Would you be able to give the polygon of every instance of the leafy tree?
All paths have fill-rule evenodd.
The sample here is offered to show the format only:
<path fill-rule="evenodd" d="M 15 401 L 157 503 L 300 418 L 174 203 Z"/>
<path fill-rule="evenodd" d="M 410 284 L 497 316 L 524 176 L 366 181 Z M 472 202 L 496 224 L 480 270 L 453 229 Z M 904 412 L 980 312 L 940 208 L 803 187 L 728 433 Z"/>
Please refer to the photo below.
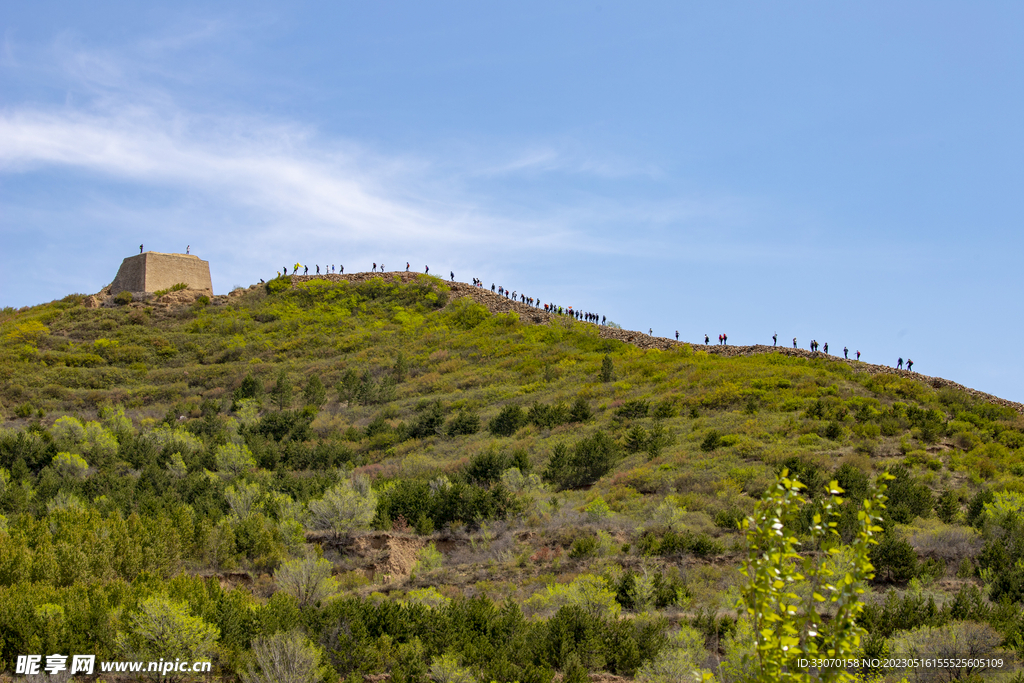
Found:
<path fill-rule="evenodd" d="M 215 454 L 217 470 L 224 473 L 236 476 L 249 469 L 255 467 L 255 460 L 247 445 L 240 445 L 232 443 L 228 443 L 218 447 Z"/>
<path fill-rule="evenodd" d="M 219 629 L 197 616 L 192 615 L 185 603 L 173 601 L 165 597 L 159 596 L 147 599 L 141 604 L 139 612 L 128 616 L 125 630 L 117 634 L 116 646 L 127 658 L 144 661 L 171 660 L 179 659 L 191 662 L 209 660 L 215 652 L 215 644 L 220 635 Z M 163 681 L 184 681 L 185 677 L 172 674 L 159 677 Z"/>
<path fill-rule="evenodd" d="M 906 658 L 937 658 L 956 662 L 960 666 L 921 668 L 914 670 L 914 680 L 926 683 L 936 683 L 955 680 L 981 680 L 981 676 L 991 669 L 989 663 L 992 658 L 1006 659 L 999 648 L 1005 637 L 990 625 L 971 621 L 958 621 L 938 627 L 923 626 L 912 631 L 901 633 L 892 640 L 890 651 Z"/>
<path fill-rule="evenodd" d="M 809 503 L 800 492 L 806 487 L 783 470 L 772 489 L 743 523 L 746 535 L 747 557 L 740 572 L 746 577 L 740 604 L 751 623 L 755 656 L 745 658 L 745 668 L 752 671 L 756 681 L 810 681 L 813 674 L 797 665 L 797 658 L 844 658 L 856 656 L 865 630 L 856 623 L 863 606 L 859 597 L 864 591 L 863 583 L 874 576 L 868 553 L 882 529 L 879 525 L 886 500 L 884 482 L 864 501 L 858 531 L 850 546 L 852 561 L 845 575 L 837 575 L 824 559 L 842 552 L 833 544 L 838 536 L 834 521 L 843 491 L 834 480 L 828 485 L 826 497 L 814 508 L 808 531 L 810 546 L 827 550 L 812 556 L 802 556 L 796 551 L 800 543 L 794 533 L 801 525 L 802 508 Z M 817 673 L 816 680 L 853 680 L 852 675 L 839 668 L 823 668 Z M 796 582 L 809 581 L 807 598 L 801 598 L 794 589 Z M 823 607 L 832 615 L 827 621 L 823 617 Z"/>
<path fill-rule="evenodd" d="M 327 560 L 320 558 L 301 558 L 284 563 L 275 573 L 274 577 L 281 590 L 294 597 L 300 607 L 305 607 L 316 604 L 337 592 L 338 586 L 332 575 L 333 565 Z"/>
<path fill-rule="evenodd" d="M 314 529 L 331 531 L 337 537 L 368 526 L 375 516 L 377 504 L 377 496 L 365 479 L 358 478 L 353 480 L 347 479 L 328 490 L 320 500 L 313 501 L 309 505 L 311 523 Z"/>
<path fill-rule="evenodd" d="M 60 452 L 53 458 L 52 465 L 59 475 L 68 479 L 80 479 L 84 478 L 88 470 L 88 465 L 84 458 L 76 454 L 64 452 Z"/>

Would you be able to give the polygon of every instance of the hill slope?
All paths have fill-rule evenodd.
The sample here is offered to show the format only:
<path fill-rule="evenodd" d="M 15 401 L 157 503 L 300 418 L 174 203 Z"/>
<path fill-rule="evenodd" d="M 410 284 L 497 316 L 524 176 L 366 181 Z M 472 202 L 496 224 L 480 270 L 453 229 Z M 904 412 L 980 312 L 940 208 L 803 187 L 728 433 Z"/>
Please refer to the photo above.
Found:
<path fill-rule="evenodd" d="M 672 654 L 709 667 L 743 647 L 729 597 L 743 543 L 735 527 L 785 466 L 816 490 L 833 477 L 856 496 L 880 470 L 893 469 L 887 543 L 897 551 L 878 558 L 879 578 L 901 585 L 916 575 L 940 600 L 978 584 L 994 598 L 1021 599 L 1015 573 L 1024 543 L 994 555 L 984 544 L 1019 532 L 985 513 L 994 493 L 1018 491 L 1024 468 L 1024 424 L 1019 405 L 971 392 L 947 381 L 797 350 L 765 347 L 700 347 L 575 321 L 468 285 L 404 274 L 282 278 L 211 300 L 186 291 L 120 305 L 104 296 L 74 297 L 6 315 L 0 320 L 1 514 L 0 606 L 8 621 L 1 659 L 28 652 L 81 650 L 116 659 L 152 600 L 175 600 L 220 631 L 210 655 L 225 676 L 246 666 L 254 637 L 299 628 L 336 677 L 381 672 L 422 680 L 429 665 L 462 667 L 487 680 L 549 680 L 555 670 L 652 676 L 651 663 Z M 950 612 L 917 613 L 898 600 L 868 612 L 863 623 L 880 640 L 910 627 L 952 619 Z M 295 575 L 315 571 L 320 553 L 333 576 L 312 593 L 297 589 Z M 491 624 L 478 632 L 439 636 L 429 622 Z M 1009 638 L 1012 619 L 974 613 Z M 706 637 L 700 651 L 679 645 L 693 629 Z M 39 615 L 55 613 L 47 604 L 62 609 L 59 627 Z M 554 652 L 544 644 L 576 633 Z"/>

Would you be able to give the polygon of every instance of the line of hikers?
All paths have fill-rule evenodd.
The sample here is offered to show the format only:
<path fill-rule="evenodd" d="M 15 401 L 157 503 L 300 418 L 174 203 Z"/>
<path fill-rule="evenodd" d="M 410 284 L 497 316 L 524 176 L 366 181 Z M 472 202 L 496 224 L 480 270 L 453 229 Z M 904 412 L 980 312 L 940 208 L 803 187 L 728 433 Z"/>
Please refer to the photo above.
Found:
<path fill-rule="evenodd" d="M 342 265 L 336 268 L 333 264 L 324 266 L 324 274 L 331 274 L 336 273 L 344 274 L 344 266 Z M 298 263 L 294 263 L 292 275 L 299 275 L 299 268 L 303 269 L 303 275 L 309 275 L 309 265 L 304 266 Z M 378 263 L 372 262 L 371 272 L 378 272 Z M 286 266 L 277 272 L 280 277 L 282 270 L 284 275 L 288 275 L 288 267 Z M 382 262 L 379 266 L 379 273 L 385 273 L 385 267 Z M 321 274 L 320 265 L 315 265 L 315 274 Z M 407 262 L 405 268 L 405 272 L 410 272 L 411 263 Z M 450 272 L 450 280 L 454 281 L 454 272 Z M 429 265 L 425 266 L 425 273 L 429 274 Z"/>

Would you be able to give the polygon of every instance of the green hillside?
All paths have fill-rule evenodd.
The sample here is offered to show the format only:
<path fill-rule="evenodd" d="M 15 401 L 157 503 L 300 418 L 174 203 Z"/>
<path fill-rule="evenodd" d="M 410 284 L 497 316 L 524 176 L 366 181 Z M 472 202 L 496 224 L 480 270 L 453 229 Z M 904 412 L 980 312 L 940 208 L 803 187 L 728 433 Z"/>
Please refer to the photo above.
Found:
<path fill-rule="evenodd" d="M 741 680 L 752 634 L 736 608 L 746 543 L 738 526 L 786 468 L 818 499 L 832 479 L 848 492 L 836 529 L 846 543 L 855 535 L 857 504 L 881 471 L 894 474 L 862 616 L 865 655 L 939 649 L 938 640 L 968 631 L 991 652 L 1024 655 L 1024 477 L 1024 417 L 1012 408 L 960 390 L 823 356 L 774 352 L 731 355 L 678 343 L 648 350 L 604 335 L 598 326 L 510 305 L 507 299 L 421 277 L 278 280 L 210 300 L 180 290 L 134 302 L 75 296 L 0 316 L 0 670 L 12 670 L 18 654 L 93 653 L 100 659 L 211 659 L 219 681 L 257 670 L 267 651 L 291 644 L 295 658 L 315 661 L 305 680 L 352 680 L 384 672 L 401 681 L 580 681 L 601 672 L 648 681 L 681 681 L 699 668 L 722 680 Z M 162 619 L 193 639 L 176 645 L 148 636 L 147 626 Z"/>

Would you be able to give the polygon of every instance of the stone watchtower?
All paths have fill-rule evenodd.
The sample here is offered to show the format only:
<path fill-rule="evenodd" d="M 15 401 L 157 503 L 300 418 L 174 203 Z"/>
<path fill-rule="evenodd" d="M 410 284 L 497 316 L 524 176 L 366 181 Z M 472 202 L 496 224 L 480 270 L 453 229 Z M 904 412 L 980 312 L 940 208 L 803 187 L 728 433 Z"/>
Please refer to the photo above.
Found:
<path fill-rule="evenodd" d="M 124 259 L 114 280 L 109 289 L 109 295 L 116 295 L 122 291 L 137 292 L 152 292 L 170 288 L 179 283 L 187 284 L 189 290 L 199 290 L 212 297 L 212 284 L 208 262 L 204 261 L 193 255 L 152 252 L 145 252 Z"/>

